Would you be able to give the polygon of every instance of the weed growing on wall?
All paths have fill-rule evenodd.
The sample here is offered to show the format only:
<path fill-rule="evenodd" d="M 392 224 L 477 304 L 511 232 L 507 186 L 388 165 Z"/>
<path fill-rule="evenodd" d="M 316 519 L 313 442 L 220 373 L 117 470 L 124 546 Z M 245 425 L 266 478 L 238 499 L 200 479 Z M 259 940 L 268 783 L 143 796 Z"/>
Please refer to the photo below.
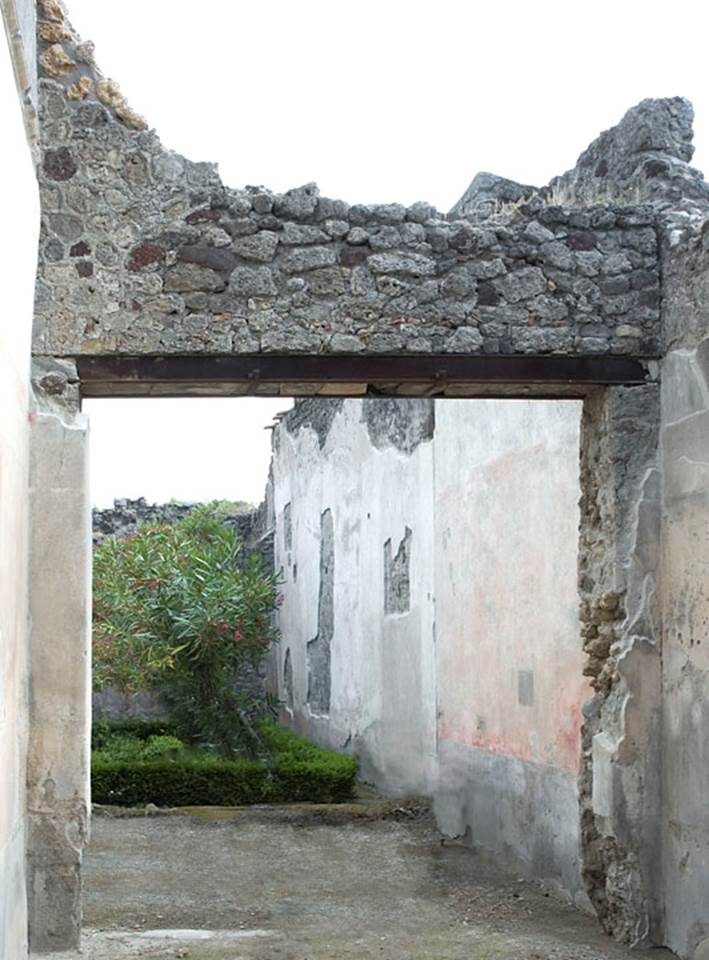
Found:
<path fill-rule="evenodd" d="M 177 523 L 148 523 L 131 537 L 105 539 L 94 553 L 93 622 L 94 687 L 99 689 L 108 684 L 126 692 L 159 688 L 167 699 L 181 736 L 188 742 L 211 746 L 226 756 L 257 754 L 264 747 L 255 719 L 267 713 L 266 699 L 237 689 L 233 680 L 247 663 L 256 668 L 277 636 L 271 617 L 278 600 L 276 576 L 266 573 L 258 556 L 241 563 L 241 544 L 236 532 L 222 521 L 217 503 L 196 508 Z"/>

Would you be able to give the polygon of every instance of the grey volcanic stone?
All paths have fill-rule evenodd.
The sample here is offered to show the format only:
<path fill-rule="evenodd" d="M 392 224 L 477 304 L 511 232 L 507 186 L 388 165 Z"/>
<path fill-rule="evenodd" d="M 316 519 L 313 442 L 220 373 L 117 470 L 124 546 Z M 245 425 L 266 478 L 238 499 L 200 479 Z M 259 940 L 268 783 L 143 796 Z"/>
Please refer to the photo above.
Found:
<path fill-rule="evenodd" d="M 226 281 L 222 275 L 209 268 L 192 263 L 182 262 L 167 270 L 165 275 L 164 288 L 167 291 L 183 292 L 198 291 L 219 292 L 225 289 Z"/>
<path fill-rule="evenodd" d="M 326 242 L 331 238 L 328 233 L 316 226 L 286 222 L 283 226 L 283 231 L 280 238 L 282 244 L 287 245 L 314 244 Z"/>
<path fill-rule="evenodd" d="M 209 246 L 195 245 L 181 246 L 178 252 L 178 258 L 182 260 L 208 267 L 214 270 L 230 272 L 237 265 L 237 260 L 231 251 Z"/>
<path fill-rule="evenodd" d="M 253 235 L 239 238 L 234 241 L 233 248 L 236 254 L 245 259 L 266 262 L 273 260 L 279 243 L 279 237 L 277 233 L 271 231 L 263 230 Z"/>
<path fill-rule="evenodd" d="M 483 342 L 483 337 L 477 328 L 464 327 L 457 329 L 454 335 L 447 343 L 445 348 L 446 352 L 455 353 L 477 353 Z"/>
<path fill-rule="evenodd" d="M 282 218 L 299 220 L 306 219 L 313 215 L 317 207 L 319 192 L 316 185 L 312 183 L 289 191 L 285 194 L 274 198 L 273 209 L 275 214 Z"/>
<path fill-rule="evenodd" d="M 435 263 L 431 258 L 412 253 L 381 253 L 372 255 L 368 259 L 368 266 L 376 273 L 396 273 L 405 274 L 417 277 L 430 276 L 435 273 Z"/>
<path fill-rule="evenodd" d="M 43 129 L 45 168 L 39 165 L 43 219 L 34 349 L 43 356 L 71 356 L 84 350 L 156 355 L 186 351 L 219 353 L 228 348 L 299 353 L 328 351 L 343 338 L 358 352 L 363 342 L 369 351 L 445 352 L 450 340 L 457 351 L 456 328 L 477 320 L 477 310 L 487 311 L 485 322 L 504 326 L 477 350 L 514 350 L 511 329 L 525 331 L 530 322 L 559 326 L 572 346 L 588 335 L 581 332 L 593 317 L 602 318 L 615 352 L 632 356 L 638 337 L 616 337 L 615 329 L 625 324 L 640 330 L 645 352 L 656 354 L 659 348 L 658 253 L 652 210 L 631 205 L 565 209 L 541 191 L 487 174 L 476 178 L 463 203 L 447 219 L 427 203 L 356 205 L 321 197 L 314 183 L 277 195 L 262 187 L 226 188 L 212 164 L 195 164 L 164 149 L 153 132 L 130 127 L 112 106 L 86 111 L 87 103 L 71 101 L 65 83 L 43 76 L 40 95 L 56 120 Z M 589 289 L 574 286 L 579 279 L 649 274 L 620 293 L 621 284 Z M 65 264 L 66 249 L 81 242 L 91 251 Z M 274 310 L 266 310 L 258 298 L 274 299 Z M 466 349 L 478 338 L 467 334 Z"/>
<path fill-rule="evenodd" d="M 318 246 L 295 250 L 284 256 L 281 262 L 282 269 L 288 273 L 306 272 L 311 270 L 336 264 L 337 260 L 337 250 L 331 246 Z"/>
<path fill-rule="evenodd" d="M 536 243 L 543 243 L 554 240 L 554 236 L 553 232 L 544 227 L 535 220 L 532 220 L 526 227 L 523 233 L 524 237 Z"/>
<path fill-rule="evenodd" d="M 537 188 L 527 185 L 520 184 L 514 181 L 485 172 L 477 174 L 461 198 L 450 211 L 450 217 L 457 218 L 466 216 L 483 217 L 491 215 L 500 204 L 516 203 L 533 196 Z"/>
<path fill-rule="evenodd" d="M 692 134 L 693 110 L 690 102 L 683 98 L 676 97 L 665 99 L 646 99 L 629 110 L 617 126 L 602 133 L 580 156 L 574 169 L 552 180 L 544 192 L 581 204 L 592 204 L 602 198 L 606 200 L 618 198 L 635 203 L 651 200 L 665 206 L 687 198 L 704 203 L 709 202 L 709 188 L 698 171 L 687 165 L 693 156 Z"/>
<path fill-rule="evenodd" d="M 245 267 L 238 267 L 232 273 L 229 286 L 232 291 L 238 295 L 272 297 L 277 295 L 277 288 L 270 270 L 266 267 L 249 268 Z"/>
<path fill-rule="evenodd" d="M 533 297 L 547 289 L 547 282 L 541 270 L 535 267 L 530 267 L 515 271 L 495 280 L 495 286 L 499 292 L 508 302 L 513 303 Z"/>

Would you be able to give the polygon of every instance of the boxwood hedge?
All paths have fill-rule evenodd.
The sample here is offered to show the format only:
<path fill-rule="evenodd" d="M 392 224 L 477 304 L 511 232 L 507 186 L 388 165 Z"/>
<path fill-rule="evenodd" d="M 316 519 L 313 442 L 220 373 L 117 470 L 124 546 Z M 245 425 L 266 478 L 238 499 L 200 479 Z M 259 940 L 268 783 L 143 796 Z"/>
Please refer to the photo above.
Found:
<path fill-rule="evenodd" d="M 269 759 L 261 761 L 224 758 L 212 753 L 188 750 L 167 752 L 164 756 L 153 756 L 150 750 L 140 750 L 140 742 L 158 738 L 172 741 L 174 732 L 169 723 L 142 723 L 137 720 L 95 726 L 92 765 L 92 791 L 94 803 L 124 806 L 138 806 L 150 803 L 160 806 L 213 805 L 239 805 L 304 801 L 313 802 L 343 802 L 352 798 L 358 769 L 357 759 L 317 746 L 287 729 L 270 722 L 263 725 L 263 735 L 271 750 Z M 136 750 L 131 751 L 129 740 L 135 741 Z"/>

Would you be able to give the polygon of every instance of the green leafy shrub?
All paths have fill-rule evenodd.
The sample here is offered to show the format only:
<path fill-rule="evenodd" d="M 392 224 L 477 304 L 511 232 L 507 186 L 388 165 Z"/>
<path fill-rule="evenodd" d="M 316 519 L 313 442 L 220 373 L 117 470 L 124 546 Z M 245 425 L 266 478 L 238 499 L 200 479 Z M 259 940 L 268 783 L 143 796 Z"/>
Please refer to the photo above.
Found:
<path fill-rule="evenodd" d="M 146 740 L 153 736 L 177 736 L 177 725 L 171 721 L 149 721 L 133 718 L 122 720 L 112 720 L 104 719 L 94 720 L 92 726 L 92 751 L 100 750 L 105 747 L 107 743 L 117 737 L 125 737 L 137 740 Z"/>
<path fill-rule="evenodd" d="M 219 503 L 201 506 L 173 524 L 149 523 L 129 538 L 106 537 L 94 553 L 94 600 L 93 633 L 94 685 L 99 689 L 108 683 L 125 692 L 159 688 L 168 701 L 179 735 L 191 743 L 209 745 L 225 756 L 258 755 L 264 749 L 254 720 L 269 713 L 266 698 L 236 690 L 234 679 L 246 665 L 257 667 L 270 644 L 278 638 L 271 617 L 278 600 L 276 577 L 265 572 L 259 556 L 242 563 L 240 541 L 234 529 L 222 522 Z"/>
<path fill-rule="evenodd" d="M 142 751 L 142 757 L 148 760 L 154 760 L 174 757 L 178 757 L 184 750 L 185 745 L 177 737 L 169 735 L 163 735 L 161 736 L 151 736 L 144 744 Z"/>
<path fill-rule="evenodd" d="M 115 733 L 103 735 L 102 746 L 94 751 L 92 761 L 92 793 L 95 802 L 123 806 L 136 806 L 152 803 L 158 806 L 211 805 L 245 805 L 257 803 L 308 802 L 342 802 L 352 798 L 358 769 L 357 759 L 319 747 L 286 729 L 268 721 L 260 724 L 260 732 L 269 748 L 270 756 L 264 760 L 231 759 L 189 747 L 170 735 L 127 736 L 114 727 Z M 133 727 L 137 730 L 139 722 L 133 720 Z"/>

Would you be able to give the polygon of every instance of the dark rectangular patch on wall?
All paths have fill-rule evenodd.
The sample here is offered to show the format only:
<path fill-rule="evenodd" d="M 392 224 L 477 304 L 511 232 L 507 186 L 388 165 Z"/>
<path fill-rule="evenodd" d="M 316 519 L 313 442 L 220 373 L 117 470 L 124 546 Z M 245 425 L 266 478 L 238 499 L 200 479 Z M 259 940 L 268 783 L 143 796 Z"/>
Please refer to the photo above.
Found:
<path fill-rule="evenodd" d="M 534 673 L 530 670 L 520 670 L 518 673 L 518 704 L 525 706 L 534 706 Z"/>
<path fill-rule="evenodd" d="M 318 612 L 318 633 L 307 645 L 308 675 L 307 700 L 310 708 L 313 712 L 323 714 L 330 711 L 331 662 L 331 644 L 334 632 L 334 529 L 331 509 L 327 509 L 321 515 L 320 560 L 320 578 Z"/>
<path fill-rule="evenodd" d="M 283 508 L 283 527 L 284 547 L 287 552 L 292 551 L 292 529 L 291 504 L 289 501 Z"/>
<path fill-rule="evenodd" d="M 405 613 L 410 610 L 410 560 L 412 531 L 406 526 L 404 538 L 400 542 L 396 555 L 392 557 L 392 547 L 391 538 L 384 543 L 384 611 L 387 615 Z"/>

